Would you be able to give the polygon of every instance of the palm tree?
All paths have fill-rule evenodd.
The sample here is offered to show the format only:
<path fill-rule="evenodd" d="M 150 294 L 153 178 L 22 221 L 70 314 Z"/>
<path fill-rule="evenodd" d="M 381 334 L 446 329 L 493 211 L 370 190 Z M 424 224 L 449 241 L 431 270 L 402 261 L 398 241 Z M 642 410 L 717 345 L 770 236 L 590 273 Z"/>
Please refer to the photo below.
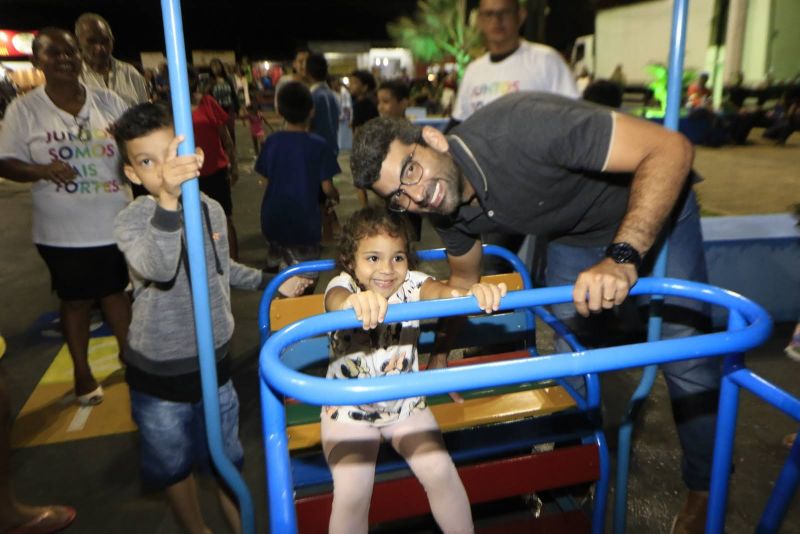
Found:
<path fill-rule="evenodd" d="M 481 52 L 481 37 L 476 25 L 476 10 L 472 10 L 467 18 L 465 0 L 419 0 L 414 18 L 402 17 L 387 25 L 387 31 L 398 46 L 408 48 L 414 57 L 426 62 L 440 61 L 450 56 L 454 58 L 457 66 L 459 79 L 462 77 L 467 64 Z"/>

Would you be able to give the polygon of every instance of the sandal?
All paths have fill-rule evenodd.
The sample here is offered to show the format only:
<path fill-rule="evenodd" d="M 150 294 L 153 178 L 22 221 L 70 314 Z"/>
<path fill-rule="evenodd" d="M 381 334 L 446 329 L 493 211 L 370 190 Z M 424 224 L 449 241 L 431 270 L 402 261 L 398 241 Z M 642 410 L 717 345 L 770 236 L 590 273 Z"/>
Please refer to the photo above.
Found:
<path fill-rule="evenodd" d="M 60 506 L 48 506 L 38 516 L 24 524 L 4 530 L 3 534 L 45 534 L 54 533 L 62 530 L 69 526 L 75 519 L 77 514 L 74 508 L 67 506 Z"/>
<path fill-rule="evenodd" d="M 98 405 L 103 402 L 104 398 L 104 392 L 102 386 L 98 385 L 98 387 L 92 391 L 88 393 L 81 395 L 76 395 L 76 400 L 79 405 L 84 406 L 94 406 Z"/>

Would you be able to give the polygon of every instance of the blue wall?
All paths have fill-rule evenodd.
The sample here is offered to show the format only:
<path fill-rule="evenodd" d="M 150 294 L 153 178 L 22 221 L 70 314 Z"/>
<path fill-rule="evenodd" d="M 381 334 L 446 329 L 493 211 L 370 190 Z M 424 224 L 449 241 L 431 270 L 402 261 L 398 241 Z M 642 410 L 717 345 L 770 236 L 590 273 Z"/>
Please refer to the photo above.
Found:
<path fill-rule="evenodd" d="M 702 223 L 706 256 L 711 284 L 740 293 L 765 307 L 776 321 L 796 321 L 800 316 L 800 228 L 794 218 L 788 214 L 717 217 L 703 218 Z M 724 312 L 715 309 L 714 324 L 725 324 Z"/>

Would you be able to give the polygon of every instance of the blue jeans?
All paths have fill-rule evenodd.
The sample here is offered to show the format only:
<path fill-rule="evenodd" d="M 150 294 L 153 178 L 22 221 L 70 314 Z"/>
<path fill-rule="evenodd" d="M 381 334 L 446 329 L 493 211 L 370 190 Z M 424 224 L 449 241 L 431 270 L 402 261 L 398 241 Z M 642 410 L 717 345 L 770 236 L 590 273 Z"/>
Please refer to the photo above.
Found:
<path fill-rule="evenodd" d="M 704 491 L 709 489 L 714 442 L 718 394 L 721 375 L 721 360 L 717 358 L 681 360 L 660 366 L 668 387 L 678 434 L 683 452 L 682 467 L 683 480 L 690 490 Z M 666 273 L 668 277 L 707 282 L 707 275 L 697 202 L 693 191 L 689 191 L 678 204 L 681 208 L 669 225 L 669 251 Z M 620 320 L 624 329 L 638 314 L 636 307 L 647 303 L 648 298 L 628 299 L 619 309 L 584 318 L 578 315 L 572 303 L 552 305 L 552 312 L 577 334 L 580 341 L 588 347 L 608 344 L 608 331 L 606 327 L 610 321 Z M 604 256 L 605 247 L 579 247 L 550 243 L 547 252 L 547 286 L 573 285 L 580 272 L 600 261 Z M 701 302 L 676 298 L 666 298 L 663 310 L 662 338 L 666 339 L 691 336 L 709 327 L 709 307 Z M 582 378 L 574 377 L 566 380 L 582 393 L 586 388 Z M 571 352 L 569 346 L 559 338 L 556 343 L 557 352 Z M 643 266 L 640 274 L 645 277 L 652 268 L 652 264 Z"/>
<path fill-rule="evenodd" d="M 190 475 L 194 467 L 207 472 L 209 465 L 203 406 L 202 402 L 195 403 L 167 401 L 135 390 L 130 390 L 132 417 L 139 428 L 140 440 L 140 472 L 144 485 L 153 488 L 164 488 L 180 482 Z M 238 432 L 238 422 L 239 408 L 238 397 L 231 380 L 218 388 L 223 445 L 227 457 L 240 469 L 243 463 L 243 451 Z"/>

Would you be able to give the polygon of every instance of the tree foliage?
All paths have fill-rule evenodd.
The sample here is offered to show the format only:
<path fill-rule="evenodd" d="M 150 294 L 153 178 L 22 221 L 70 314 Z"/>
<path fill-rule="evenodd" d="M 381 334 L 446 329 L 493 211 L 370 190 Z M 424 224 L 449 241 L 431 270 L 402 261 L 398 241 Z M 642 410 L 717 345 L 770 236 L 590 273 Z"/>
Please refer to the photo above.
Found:
<path fill-rule="evenodd" d="M 402 17 L 387 25 L 387 31 L 398 46 L 408 48 L 414 57 L 427 63 L 441 61 L 451 57 L 456 61 L 460 79 L 469 62 L 481 52 L 481 38 L 476 23 L 476 11 L 472 10 L 468 18 L 466 12 L 466 2 L 462 0 L 419 0 L 414 17 Z"/>

